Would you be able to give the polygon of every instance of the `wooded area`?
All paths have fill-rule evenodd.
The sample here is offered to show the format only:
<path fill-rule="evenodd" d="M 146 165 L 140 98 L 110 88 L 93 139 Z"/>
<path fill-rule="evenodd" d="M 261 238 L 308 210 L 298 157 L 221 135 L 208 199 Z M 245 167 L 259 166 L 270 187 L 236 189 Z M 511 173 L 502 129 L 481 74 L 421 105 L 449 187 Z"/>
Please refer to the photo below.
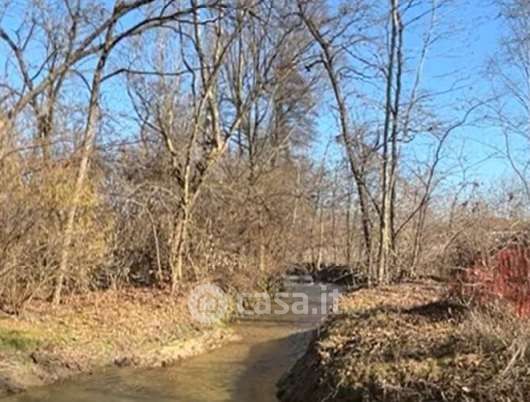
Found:
<path fill-rule="evenodd" d="M 499 50 L 483 70 L 491 88 L 474 88 L 462 73 L 437 78 L 428 63 L 454 40 L 454 17 L 461 3 L 451 0 L 355 0 L 338 3 L 321 0 L 3 0 L 0 11 L 0 310 L 16 314 L 35 299 L 59 303 L 66 294 L 129 286 L 157 286 L 176 292 L 181 284 L 216 277 L 230 283 L 259 282 L 294 263 L 347 266 L 375 285 L 418 276 L 451 276 L 455 269 L 470 266 L 481 249 L 524 229 L 528 223 L 530 126 L 530 3 L 525 0 L 495 1 L 507 29 Z M 514 173 L 509 180 L 483 185 L 471 172 L 473 166 L 460 142 L 468 129 L 502 137 L 502 147 L 491 156 L 506 162 Z"/>

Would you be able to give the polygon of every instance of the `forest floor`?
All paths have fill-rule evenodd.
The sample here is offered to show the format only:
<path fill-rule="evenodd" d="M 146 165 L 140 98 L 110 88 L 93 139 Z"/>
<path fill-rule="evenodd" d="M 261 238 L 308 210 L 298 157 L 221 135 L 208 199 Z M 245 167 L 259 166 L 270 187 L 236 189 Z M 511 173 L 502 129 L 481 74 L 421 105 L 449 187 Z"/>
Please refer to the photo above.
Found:
<path fill-rule="evenodd" d="M 224 325 L 208 328 L 196 325 L 188 311 L 185 291 L 177 297 L 170 296 L 168 292 L 138 289 L 98 292 L 65 300 L 61 306 L 51 309 L 49 303 L 34 303 L 20 317 L 0 316 L 0 396 L 25 390 L 30 387 L 48 384 L 82 373 L 89 373 L 106 366 L 126 366 L 153 367 L 167 365 L 218 347 L 225 343 L 236 339 L 236 335 Z"/>
<path fill-rule="evenodd" d="M 452 301 L 444 285 L 434 282 L 417 282 L 370 289 L 362 289 L 343 296 L 339 313 L 333 316 L 316 332 L 307 352 L 280 381 L 278 394 L 282 402 L 360 402 L 370 400 L 382 402 L 437 401 L 526 402 L 530 400 L 530 324 L 508 313 L 497 310 L 477 310 Z"/>

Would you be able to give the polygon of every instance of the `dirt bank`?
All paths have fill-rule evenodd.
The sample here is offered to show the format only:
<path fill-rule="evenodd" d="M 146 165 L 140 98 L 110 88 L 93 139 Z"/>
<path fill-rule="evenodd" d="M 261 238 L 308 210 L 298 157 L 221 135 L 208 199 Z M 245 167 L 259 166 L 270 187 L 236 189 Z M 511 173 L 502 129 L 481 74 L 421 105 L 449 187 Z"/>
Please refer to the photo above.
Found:
<path fill-rule="evenodd" d="M 0 316 L 0 396 L 22 391 L 30 387 L 48 384 L 82 373 L 89 373 L 99 368 L 114 365 L 120 367 L 126 366 L 153 367 L 172 364 L 183 358 L 190 357 L 215 348 L 237 337 L 226 327 L 207 328 L 198 326 L 191 318 L 187 309 L 185 291 L 178 298 L 161 291 L 130 289 L 125 291 L 96 293 L 68 300 L 61 306 L 51 310 L 48 303 L 35 303 L 20 317 Z"/>
<path fill-rule="evenodd" d="M 443 401 L 499 401 L 522 402 L 530 400 L 530 354 L 528 346 L 530 331 L 528 325 L 508 316 L 473 311 L 446 300 L 443 288 L 434 283 L 415 283 L 376 289 L 365 289 L 345 297 L 342 302 L 342 312 L 328 320 L 315 335 L 307 352 L 279 383 L 279 400 L 286 402 L 335 402 L 378 401 L 382 402 Z"/>

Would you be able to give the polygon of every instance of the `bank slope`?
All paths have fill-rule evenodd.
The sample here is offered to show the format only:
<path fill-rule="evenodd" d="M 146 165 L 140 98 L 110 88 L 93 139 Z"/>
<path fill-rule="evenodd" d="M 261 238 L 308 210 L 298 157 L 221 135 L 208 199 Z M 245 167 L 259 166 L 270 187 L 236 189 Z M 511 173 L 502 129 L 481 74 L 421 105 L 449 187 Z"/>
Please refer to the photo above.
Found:
<path fill-rule="evenodd" d="M 186 293 L 174 297 L 163 291 L 136 289 L 128 289 L 117 291 L 99 292 L 80 297 L 73 297 L 61 306 L 51 309 L 48 303 L 35 303 L 20 317 L 8 316 L 0 317 L 0 396 L 22 391 L 28 388 L 52 383 L 80 373 L 87 373 L 108 366 L 126 366 L 153 367 L 167 365 L 217 347 L 236 338 L 231 330 L 222 326 L 211 328 L 198 326 L 188 312 Z"/>
<path fill-rule="evenodd" d="M 321 329 L 316 332 L 307 352 L 280 381 L 278 396 L 282 402 L 344 402 L 379 401 L 383 402 L 442 401 L 526 402 L 530 400 L 530 352 L 528 345 L 530 331 L 527 324 L 519 321 L 515 317 L 493 312 L 475 312 L 445 300 L 443 288 L 433 283 L 414 283 L 360 291 L 345 297 L 342 302 L 343 312 L 329 319 Z"/>

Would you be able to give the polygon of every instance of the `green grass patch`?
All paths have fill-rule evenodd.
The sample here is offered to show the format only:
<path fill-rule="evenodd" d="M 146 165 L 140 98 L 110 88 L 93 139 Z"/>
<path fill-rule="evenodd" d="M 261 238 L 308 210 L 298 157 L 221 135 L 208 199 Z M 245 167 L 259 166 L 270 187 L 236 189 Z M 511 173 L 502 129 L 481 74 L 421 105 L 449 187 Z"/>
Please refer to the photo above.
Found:
<path fill-rule="evenodd" d="M 9 350 L 20 351 L 25 351 L 37 348 L 42 342 L 38 337 L 33 334 L 26 332 L 17 330 L 2 328 L 0 326 L 0 350 L 9 351 Z"/>

